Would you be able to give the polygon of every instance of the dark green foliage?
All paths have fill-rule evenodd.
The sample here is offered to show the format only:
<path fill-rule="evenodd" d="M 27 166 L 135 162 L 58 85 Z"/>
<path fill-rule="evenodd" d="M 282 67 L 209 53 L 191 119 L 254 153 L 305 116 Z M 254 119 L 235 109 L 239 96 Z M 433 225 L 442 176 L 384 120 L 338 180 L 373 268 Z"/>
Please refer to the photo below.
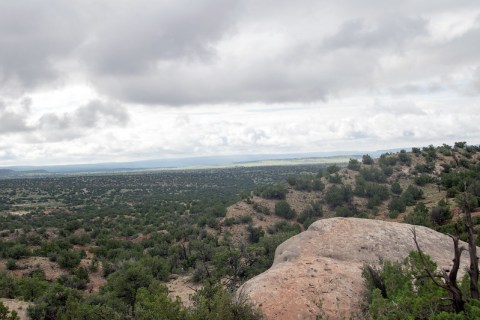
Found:
<path fill-rule="evenodd" d="M 269 226 L 267 230 L 269 234 L 284 233 L 296 233 L 294 234 L 301 232 L 301 229 L 299 225 L 295 223 L 290 223 L 286 221 L 277 221 L 273 226 Z"/>
<path fill-rule="evenodd" d="M 224 289 L 219 285 L 208 285 L 200 290 L 194 298 L 195 303 L 194 308 L 187 319 L 196 320 L 202 320 L 206 319 L 213 320 L 253 320 L 262 319 L 262 315 L 242 296 L 235 298 L 233 294 Z"/>
<path fill-rule="evenodd" d="M 81 300 L 73 297 L 69 297 L 66 302 L 65 307 L 60 309 L 57 313 L 57 320 L 70 320 L 77 319 L 82 320 L 101 319 L 118 320 L 125 319 L 125 316 L 131 316 L 126 312 L 120 313 L 118 309 L 114 309 L 114 307 L 106 305 L 98 305 L 87 303 Z"/>
<path fill-rule="evenodd" d="M 415 205 L 416 201 L 423 199 L 423 191 L 419 188 L 409 185 L 402 195 L 401 198 L 404 203 L 406 206 L 410 206 Z"/>
<path fill-rule="evenodd" d="M 181 320 L 188 319 L 188 312 L 179 299 L 173 300 L 168 296 L 168 288 L 164 285 L 157 283 L 153 283 L 147 288 L 143 287 L 137 291 L 135 307 L 135 319 L 140 320 Z"/>
<path fill-rule="evenodd" d="M 439 152 L 445 156 L 451 156 L 452 154 L 452 147 L 446 144 L 443 144 L 443 146 L 439 147 Z"/>
<path fill-rule="evenodd" d="M 430 218 L 428 210 L 426 207 L 423 203 L 420 203 L 415 206 L 414 211 L 410 213 L 405 217 L 404 222 L 409 224 L 425 226 L 429 227 L 430 225 Z"/>
<path fill-rule="evenodd" d="M 132 263 L 108 276 L 108 284 L 102 288 L 105 292 L 109 292 L 121 300 L 126 304 L 133 307 L 135 305 L 137 290 L 143 287 L 148 287 L 154 278 L 147 268 L 137 263 Z"/>
<path fill-rule="evenodd" d="M 349 169 L 355 171 L 359 171 L 361 167 L 361 163 L 356 159 L 350 159 L 348 164 L 347 167 Z"/>
<path fill-rule="evenodd" d="M 6 258 L 19 259 L 21 258 L 30 256 L 31 252 L 26 244 L 21 243 L 17 243 L 10 241 L 6 241 L 4 242 L 0 240 L 0 249 L 1 257 Z"/>
<path fill-rule="evenodd" d="M 414 182 L 419 186 L 423 186 L 429 183 L 433 183 L 436 181 L 435 178 L 427 174 L 422 174 L 414 178 Z"/>
<path fill-rule="evenodd" d="M 454 148 L 458 148 L 461 149 L 465 148 L 466 144 L 466 142 L 462 141 L 464 142 L 455 142 L 454 144 Z"/>
<path fill-rule="evenodd" d="M 369 155 L 367 154 L 362 156 L 362 162 L 363 164 L 370 165 L 374 163 L 373 158 Z"/>
<path fill-rule="evenodd" d="M 387 187 L 383 185 L 372 182 L 368 182 L 362 177 L 360 176 L 356 178 L 355 195 L 368 198 L 367 208 L 372 209 L 380 204 L 389 198 L 389 192 Z"/>
<path fill-rule="evenodd" d="M 398 155 L 398 160 L 401 164 L 410 166 L 411 162 L 411 158 L 410 157 L 406 152 L 405 150 L 401 150 Z"/>
<path fill-rule="evenodd" d="M 281 200 L 275 204 L 275 214 L 283 218 L 288 219 L 293 219 L 296 215 L 295 211 L 291 208 L 287 201 L 283 200 Z"/>
<path fill-rule="evenodd" d="M 472 211 L 479 206 L 479 204 L 478 197 L 470 193 L 460 193 L 462 194 L 457 194 L 455 201 L 462 210 L 464 211 L 469 210 L 467 211 Z"/>
<path fill-rule="evenodd" d="M 398 216 L 398 213 L 402 213 L 405 212 L 406 208 L 406 205 L 404 201 L 401 197 L 397 197 L 392 199 L 388 206 L 388 208 L 390 211 L 391 212 L 396 212 Z"/>
<path fill-rule="evenodd" d="M 396 320 L 399 319 L 428 319 L 432 316 L 446 310 L 444 300 L 447 296 L 446 292 L 437 286 L 429 279 L 424 276 L 424 271 L 417 252 L 412 252 L 401 264 L 387 261 L 383 262 L 380 268 L 368 267 L 364 268 L 363 275 L 366 281 L 367 293 L 367 298 L 369 302 L 369 316 L 374 319 Z M 427 257 L 428 268 L 433 271 L 436 267 L 435 263 Z"/>
<path fill-rule="evenodd" d="M 263 237 L 265 233 L 264 232 L 263 228 L 261 226 L 257 227 L 254 227 L 253 224 L 249 224 L 247 227 L 248 236 L 248 240 L 252 243 L 258 243 L 261 237 Z"/>
<path fill-rule="evenodd" d="M 287 191 L 286 187 L 282 184 L 277 184 L 273 185 L 258 185 L 255 187 L 254 194 L 261 197 L 268 199 L 281 199 L 279 200 L 285 199 Z"/>
<path fill-rule="evenodd" d="M 212 215 L 216 217 L 224 217 L 226 213 L 226 209 L 225 205 L 221 204 L 218 204 L 214 205 L 205 209 L 205 213 L 207 213 L 207 215 L 212 216 Z"/>
<path fill-rule="evenodd" d="M 250 215 L 244 215 L 239 218 L 239 222 L 243 224 L 247 224 L 252 222 L 252 216 Z"/>
<path fill-rule="evenodd" d="M 381 183 L 385 183 L 386 181 L 386 177 L 384 173 L 381 169 L 375 168 L 371 167 L 373 168 L 363 168 L 359 171 L 360 175 L 363 179 L 367 181 Z"/>
<path fill-rule="evenodd" d="M 400 195 L 403 191 L 403 190 L 398 182 L 394 182 L 391 186 L 391 192 L 396 195 Z"/>
<path fill-rule="evenodd" d="M 71 274 L 59 276 L 61 277 L 58 280 L 59 283 L 67 287 L 73 288 L 76 289 L 83 290 L 87 287 L 86 286 L 89 281 L 88 271 L 83 267 L 79 267 Z"/>
<path fill-rule="evenodd" d="M 340 184 L 342 183 L 342 180 L 339 174 L 337 173 L 333 174 L 332 174 L 328 176 L 328 179 L 329 183 Z"/>
<path fill-rule="evenodd" d="M 171 267 L 166 259 L 156 256 L 145 256 L 140 260 L 140 264 L 142 264 L 151 274 L 155 279 L 162 281 L 167 281 Z"/>
<path fill-rule="evenodd" d="M 361 177 L 356 178 L 355 195 L 363 197 L 371 198 L 375 197 L 382 201 L 389 199 L 389 193 L 388 189 L 385 185 L 377 184 L 379 183 L 369 182 L 366 181 Z"/>
<path fill-rule="evenodd" d="M 298 222 L 304 225 L 305 229 L 306 228 L 319 217 L 323 216 L 323 210 L 321 204 L 317 201 L 313 202 L 311 202 L 301 213 L 297 219 Z"/>
<path fill-rule="evenodd" d="M 343 186 L 343 185 L 339 187 L 335 185 L 333 185 L 327 189 L 325 196 L 325 200 L 330 206 L 334 208 L 341 205 L 345 203 L 349 203 L 353 197 L 353 193 L 352 189 L 349 185 Z"/>
<path fill-rule="evenodd" d="M 15 287 L 16 292 L 17 296 L 26 301 L 33 301 L 37 299 L 42 296 L 47 288 L 48 288 L 49 284 L 44 278 L 43 274 L 39 273 L 40 274 L 34 274 L 30 276 L 25 276 L 16 280 Z"/>
<path fill-rule="evenodd" d="M 387 166 L 381 166 L 382 171 L 386 177 L 390 177 L 393 173 L 393 167 Z"/>
<path fill-rule="evenodd" d="M 398 158 L 396 155 L 392 155 L 392 154 L 387 153 L 381 155 L 378 161 L 379 161 L 380 166 L 385 167 L 391 166 L 395 166 L 397 162 Z"/>
<path fill-rule="evenodd" d="M 258 212 L 262 213 L 266 215 L 270 215 L 271 213 L 270 209 L 267 207 L 254 202 L 252 206 L 253 209 Z"/>
<path fill-rule="evenodd" d="M 335 164 L 333 165 L 328 166 L 326 170 L 328 173 L 329 174 L 333 174 L 339 172 L 341 168 Z"/>
<path fill-rule="evenodd" d="M 400 212 L 396 210 L 391 210 L 390 212 L 389 210 L 388 217 L 392 219 L 396 219 L 399 216 Z"/>
<path fill-rule="evenodd" d="M 16 261 L 15 259 L 8 259 L 6 262 L 5 267 L 6 265 L 7 270 L 15 270 L 17 268 Z"/>
<path fill-rule="evenodd" d="M 452 218 L 452 214 L 450 208 L 448 204 L 445 200 L 441 200 L 436 207 L 433 207 L 430 212 L 430 221 L 435 225 L 441 225 Z"/>
<path fill-rule="evenodd" d="M 5 272 L 0 272 L 0 298 L 13 298 L 15 297 L 17 288 L 16 289 L 15 279 L 11 276 Z"/>
<path fill-rule="evenodd" d="M 429 174 L 433 173 L 433 172 L 435 168 L 435 163 L 433 162 L 428 162 L 425 164 L 417 164 L 415 167 L 416 172 L 421 173 L 425 173 Z"/>
<path fill-rule="evenodd" d="M 66 250 L 59 252 L 55 257 L 55 261 L 59 263 L 59 265 L 63 268 L 71 269 L 75 268 L 79 264 L 81 260 L 81 256 L 79 252 L 71 250 Z"/>
<path fill-rule="evenodd" d="M 425 156 L 427 160 L 427 162 L 432 161 L 434 161 L 436 158 L 436 148 L 432 145 L 431 145 L 427 147 L 423 147 L 422 150 L 425 154 Z"/>
<path fill-rule="evenodd" d="M 34 304 L 28 309 L 28 314 L 32 320 L 57 319 L 57 315 L 60 313 L 65 312 L 67 301 L 72 299 L 76 300 L 80 300 L 81 295 L 78 291 L 71 289 L 65 287 L 58 284 L 55 284 L 48 287 L 46 291 L 37 299 L 36 299 Z"/>
<path fill-rule="evenodd" d="M 265 268 L 269 268 L 272 264 L 274 259 L 275 253 L 276 248 L 282 243 L 293 236 L 297 234 L 301 231 L 298 224 L 292 225 L 287 229 L 293 229 L 293 231 L 285 232 L 279 232 L 272 235 L 268 237 L 262 237 L 258 245 L 260 247 L 263 249 L 262 253 L 266 260 L 263 261 Z"/>
<path fill-rule="evenodd" d="M 365 280 L 367 291 L 367 298 L 369 305 L 366 318 L 387 320 L 406 319 L 465 320 L 480 319 L 480 302 L 474 299 L 468 300 L 465 304 L 465 313 L 454 313 L 453 307 L 448 303 L 449 297 L 446 291 L 434 284 L 432 280 L 425 276 L 424 266 L 421 262 L 417 252 L 413 252 L 401 263 L 384 261 L 379 268 L 369 266 L 365 266 L 362 274 Z M 425 254 L 427 268 L 433 272 L 436 268 L 436 264 Z"/>
<path fill-rule="evenodd" d="M 20 320 L 16 311 L 10 311 L 0 300 L 0 319 L 5 320 Z"/>
<path fill-rule="evenodd" d="M 287 181 L 294 189 L 302 191 L 322 191 L 325 187 L 325 186 L 321 179 L 321 175 L 319 178 L 317 175 L 309 174 L 305 174 L 295 177 L 289 177 Z"/>
<path fill-rule="evenodd" d="M 350 208 L 346 206 L 338 206 L 335 211 L 335 215 L 338 217 L 351 217 L 355 215 L 355 212 Z"/>

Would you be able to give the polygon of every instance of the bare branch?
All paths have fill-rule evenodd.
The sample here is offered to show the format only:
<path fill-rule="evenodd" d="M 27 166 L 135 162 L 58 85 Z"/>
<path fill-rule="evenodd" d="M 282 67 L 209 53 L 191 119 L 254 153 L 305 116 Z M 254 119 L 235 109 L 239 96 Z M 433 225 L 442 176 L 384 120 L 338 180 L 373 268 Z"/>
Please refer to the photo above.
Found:
<path fill-rule="evenodd" d="M 454 310 L 458 313 L 463 311 L 465 302 L 463 299 L 462 293 L 458 286 L 456 281 L 459 267 L 461 254 L 464 249 L 459 246 L 459 236 L 450 236 L 454 243 L 454 255 L 453 264 L 451 269 L 447 275 L 447 270 L 443 270 L 441 278 L 443 279 L 445 283 L 442 283 L 437 280 L 438 276 L 433 273 L 428 267 L 425 257 L 418 243 L 417 238 L 415 227 L 412 228 L 413 239 L 415 243 L 420 259 L 425 271 L 433 282 L 436 285 L 449 292 L 452 302 Z"/>
<path fill-rule="evenodd" d="M 445 285 L 441 283 L 437 280 L 435 276 L 430 269 L 429 269 L 422 251 L 418 243 L 416 233 L 415 227 L 412 228 L 413 239 L 415 243 L 417 250 L 419 254 L 420 260 L 423 266 L 425 271 L 433 282 L 438 286 L 446 290 L 448 290 L 448 286 Z"/>

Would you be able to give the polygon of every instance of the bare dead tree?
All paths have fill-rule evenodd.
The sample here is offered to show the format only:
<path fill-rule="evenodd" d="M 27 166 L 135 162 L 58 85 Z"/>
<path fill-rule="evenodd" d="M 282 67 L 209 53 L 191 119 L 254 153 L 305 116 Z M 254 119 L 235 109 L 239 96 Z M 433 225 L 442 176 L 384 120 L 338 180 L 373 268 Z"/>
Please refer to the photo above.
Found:
<path fill-rule="evenodd" d="M 463 299 L 463 295 L 457 283 L 457 276 L 460 265 L 460 257 L 465 248 L 459 246 L 459 236 L 448 235 L 452 238 L 454 246 L 454 255 L 452 267 L 448 273 L 445 269 L 439 274 L 433 272 L 429 269 L 424 255 L 418 243 L 415 227 L 413 227 L 412 230 L 413 237 L 420 259 L 425 271 L 430 279 L 439 287 L 445 290 L 449 293 L 453 308 L 457 314 L 464 311 L 465 300 Z M 440 277 L 443 281 L 439 281 Z"/>
<path fill-rule="evenodd" d="M 468 183 L 464 182 L 463 205 L 463 210 L 465 215 L 465 219 L 467 231 L 468 241 L 468 247 L 470 259 L 470 264 L 468 272 L 470 279 L 470 293 L 472 299 L 479 299 L 480 297 L 479 289 L 478 285 L 479 273 L 478 258 L 476 248 L 471 211 L 469 200 L 467 196 L 467 184 Z"/>

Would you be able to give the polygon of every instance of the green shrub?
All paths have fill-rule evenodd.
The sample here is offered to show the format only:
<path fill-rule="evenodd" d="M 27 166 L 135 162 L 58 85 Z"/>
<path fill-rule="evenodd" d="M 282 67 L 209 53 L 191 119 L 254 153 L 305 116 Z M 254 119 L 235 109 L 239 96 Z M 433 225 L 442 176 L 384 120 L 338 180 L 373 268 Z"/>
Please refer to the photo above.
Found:
<path fill-rule="evenodd" d="M 349 169 L 355 171 L 359 171 L 361 167 L 361 163 L 356 159 L 350 159 L 348 164 L 347 167 Z"/>
<path fill-rule="evenodd" d="M 388 208 L 392 213 L 393 211 L 397 212 L 397 217 L 399 212 L 400 213 L 401 213 L 405 212 L 406 208 L 406 206 L 404 200 L 401 198 L 393 198 L 389 204 L 388 207 Z"/>
<path fill-rule="evenodd" d="M 292 219 L 296 216 L 295 212 L 290 206 L 287 201 L 283 200 L 281 200 L 275 204 L 275 214 L 286 219 Z"/>

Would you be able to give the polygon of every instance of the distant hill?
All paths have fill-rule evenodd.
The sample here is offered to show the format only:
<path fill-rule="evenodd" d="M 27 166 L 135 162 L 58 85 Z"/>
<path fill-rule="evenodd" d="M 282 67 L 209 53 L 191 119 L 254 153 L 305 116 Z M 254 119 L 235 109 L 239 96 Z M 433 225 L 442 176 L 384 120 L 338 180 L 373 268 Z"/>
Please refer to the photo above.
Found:
<path fill-rule="evenodd" d="M 30 170 L 19 171 L 11 169 L 0 169 L 0 178 L 5 178 L 18 177 L 27 176 L 42 175 L 49 174 L 49 172 L 45 170 L 42 169 Z"/>
<path fill-rule="evenodd" d="M 247 242 L 246 228 L 230 221 L 240 222 L 243 216 L 250 216 L 253 226 L 262 227 L 265 231 L 274 230 L 277 223 L 287 222 L 305 229 L 317 219 L 335 217 L 354 217 L 369 218 L 423 225 L 445 232 L 453 228 L 452 224 L 460 215 L 461 210 L 457 203 L 463 189 L 461 177 L 466 176 L 468 188 L 477 199 L 472 207 L 475 216 L 480 216 L 480 147 L 459 144 L 452 147 L 445 145 L 437 147 L 412 148 L 412 151 L 386 152 L 377 158 L 369 157 L 352 158 L 348 164 L 340 166 L 332 165 L 323 172 L 316 174 L 307 173 L 302 175 L 289 177 L 285 184 L 286 188 L 282 191 L 275 186 L 260 186 L 247 198 L 228 208 L 226 222 L 223 230 L 231 233 L 234 239 Z M 287 219 L 274 213 L 279 199 L 285 199 L 295 214 L 293 218 Z M 280 191 L 284 193 L 283 197 L 277 196 Z"/>
<path fill-rule="evenodd" d="M 0 177 L 8 177 L 13 175 L 17 172 L 16 171 L 9 169 L 0 169 Z"/>
<path fill-rule="evenodd" d="M 401 149 L 391 149 L 368 152 L 364 151 L 347 151 L 325 152 L 303 153 L 279 154 L 262 154 L 214 156 L 179 158 L 173 158 L 146 160 L 126 162 L 118 162 L 83 164 L 55 165 L 29 166 L 14 166 L 4 167 L 2 170 L 29 172 L 45 171 L 45 173 L 79 173 L 100 172 L 123 171 L 141 170 L 164 169 L 174 169 L 203 167 L 224 166 L 249 166 L 256 162 L 264 162 L 259 165 L 275 165 L 275 162 L 271 163 L 267 161 L 280 160 L 285 160 L 320 159 L 334 157 L 342 157 L 348 160 L 349 157 L 358 157 L 367 153 L 374 157 L 387 152 L 396 152 Z"/>

